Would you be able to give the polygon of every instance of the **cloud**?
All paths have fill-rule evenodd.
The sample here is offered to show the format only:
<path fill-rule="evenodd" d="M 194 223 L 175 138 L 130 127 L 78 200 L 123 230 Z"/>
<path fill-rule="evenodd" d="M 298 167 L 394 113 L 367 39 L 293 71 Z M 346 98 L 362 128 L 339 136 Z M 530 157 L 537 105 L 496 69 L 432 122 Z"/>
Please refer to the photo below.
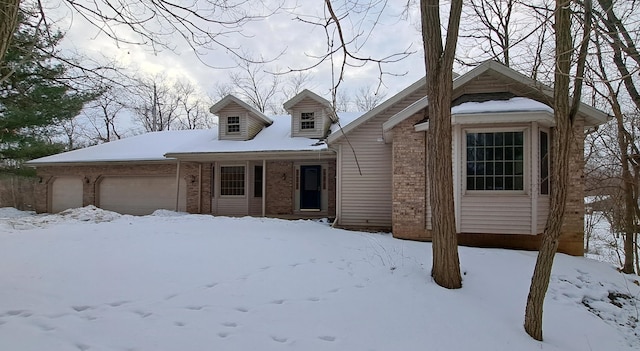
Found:
<path fill-rule="evenodd" d="M 166 48 L 118 43 L 108 37 L 91 24 L 67 7 L 63 6 L 53 10 L 68 29 L 63 45 L 74 48 L 90 56 L 104 55 L 115 59 L 130 70 L 154 74 L 162 72 L 171 77 L 183 77 L 198 85 L 204 93 L 212 91 L 215 83 L 227 81 L 228 75 L 234 64 L 233 55 L 229 50 L 219 47 L 209 50 L 199 49 L 197 53 L 187 43 L 183 37 L 177 34 L 171 38 L 171 50 Z M 283 11 L 263 19 L 246 23 L 241 34 L 235 32 L 219 38 L 228 45 L 267 59 L 277 58 L 265 66 L 271 71 L 281 71 L 310 67 L 317 63 L 317 56 L 324 54 L 327 48 L 327 40 L 323 28 L 302 22 L 296 16 L 311 20 L 311 15 L 323 14 L 323 2 L 306 2 L 291 11 Z M 377 25 L 358 53 L 364 57 L 382 57 L 411 48 L 417 53 L 400 62 L 383 66 L 383 71 L 395 74 L 407 74 L 403 76 L 385 75 L 384 82 L 390 95 L 402 89 L 425 74 L 419 34 L 412 23 L 398 18 L 404 2 L 391 1 Z M 379 77 L 379 68 L 373 62 L 360 67 L 349 67 L 344 78 L 343 88 L 355 92 L 359 87 L 377 86 Z M 313 79 L 316 92 L 326 97 L 331 87 L 331 63 L 327 61 L 313 69 Z M 344 28 L 352 31 L 355 22 L 370 28 L 372 19 L 363 19 L 358 23 L 355 17 L 344 21 Z M 133 39 L 135 35 L 120 27 L 118 33 L 123 38 Z"/>

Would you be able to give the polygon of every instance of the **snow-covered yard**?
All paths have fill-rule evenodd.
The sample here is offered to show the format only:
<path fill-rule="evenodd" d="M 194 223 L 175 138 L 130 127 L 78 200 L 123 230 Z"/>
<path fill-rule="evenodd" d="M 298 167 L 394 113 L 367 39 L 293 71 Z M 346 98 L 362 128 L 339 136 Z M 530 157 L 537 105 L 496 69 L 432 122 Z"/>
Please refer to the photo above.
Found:
<path fill-rule="evenodd" d="M 332 229 L 324 222 L 202 216 L 160 212 L 144 217 L 124 216 L 89 207 L 52 215 L 36 215 L 0 208 L 0 350 L 156 350 L 515 350 L 640 350 L 638 276 L 623 275 L 606 263 L 558 254 L 545 307 L 544 342 L 533 341 L 522 329 L 524 308 L 536 254 L 532 252 L 460 247 L 464 288 L 453 291 L 440 288 L 430 280 L 431 244 L 397 240 L 386 234 L 371 234 Z"/>

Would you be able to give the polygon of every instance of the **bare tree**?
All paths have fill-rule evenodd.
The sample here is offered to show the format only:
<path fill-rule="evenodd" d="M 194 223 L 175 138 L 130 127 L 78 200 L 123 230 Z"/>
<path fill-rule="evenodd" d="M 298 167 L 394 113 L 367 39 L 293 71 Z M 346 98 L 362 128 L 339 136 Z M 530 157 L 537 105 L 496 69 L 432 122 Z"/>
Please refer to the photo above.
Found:
<path fill-rule="evenodd" d="M 132 101 L 129 106 L 136 116 L 145 131 L 152 132 L 174 129 L 178 116 L 179 100 L 172 94 L 171 85 L 167 78 L 161 75 L 157 75 L 152 77 L 143 77 L 137 79 L 137 85 L 132 88 Z"/>
<path fill-rule="evenodd" d="M 280 7 L 280 1 L 244 0 L 208 0 L 181 2 L 162 0 L 141 0 L 124 4 L 114 0 L 98 0 L 87 2 L 65 0 L 67 6 L 102 33 L 116 42 L 149 46 L 156 50 L 163 48 L 174 49 L 175 34 L 178 34 L 193 51 L 198 54 L 203 50 L 221 49 L 235 57 L 244 59 L 241 48 L 237 44 L 236 39 L 242 36 L 243 27 L 250 22 L 260 20 L 274 14 Z"/>
<path fill-rule="evenodd" d="M 279 85 L 280 81 L 278 75 L 271 74 L 266 72 L 264 63 L 257 63 L 256 60 L 251 59 L 247 61 L 236 60 L 239 71 L 235 71 L 230 74 L 230 83 L 233 91 L 237 93 L 240 98 L 248 102 L 259 111 L 264 113 L 273 103 L 279 92 Z M 251 56 L 245 53 L 245 57 L 251 57 Z"/>
<path fill-rule="evenodd" d="M 574 0 L 557 0 L 555 11 L 556 62 L 554 92 L 554 110 L 556 126 L 554 131 L 551 178 L 553 186 L 551 190 L 549 213 L 531 282 L 525 313 L 524 327 L 527 333 L 536 340 L 542 340 L 542 318 L 544 298 L 548 289 L 554 257 L 556 252 L 564 218 L 569 180 L 569 165 L 574 123 L 581 97 L 583 80 L 592 21 L 590 0 L 584 0 L 584 14 L 581 44 L 577 53 L 574 47 L 571 26 L 571 16 Z M 572 63 L 574 56 L 576 57 L 575 79 L 573 81 L 573 97 L 570 98 Z"/>
<path fill-rule="evenodd" d="M 208 112 L 208 107 L 211 103 L 200 98 L 196 88 L 191 82 L 183 81 L 178 81 L 174 86 L 174 95 L 178 102 L 178 112 L 180 116 L 178 120 L 178 129 L 194 129 L 211 128 L 214 124 L 211 116 Z"/>
<path fill-rule="evenodd" d="M 373 91 L 369 88 L 360 87 L 357 91 L 354 98 L 354 102 L 356 110 L 365 112 L 373 109 L 374 108 L 386 99 L 386 93 L 378 91 Z"/>
<path fill-rule="evenodd" d="M 464 43 L 464 39 L 471 39 L 469 45 L 473 47 L 473 60 L 477 62 L 477 57 L 487 55 L 492 59 L 498 60 L 508 66 L 510 65 L 510 51 L 512 43 L 511 37 L 515 33 L 524 33 L 520 30 L 513 24 L 512 18 L 520 2 L 516 0 L 496 0 L 492 1 L 478 0 L 471 0 L 465 5 L 463 13 L 469 28 L 467 33 L 460 36 L 461 42 Z M 477 53 L 478 48 L 482 54 Z"/>
<path fill-rule="evenodd" d="M 451 0 L 445 42 L 443 46 L 442 37 L 439 0 L 421 0 L 422 33 L 424 46 L 426 71 L 429 123 L 427 157 L 427 170 L 429 179 L 438 179 L 438 183 L 434 181 L 429 182 L 430 204 L 432 209 L 433 257 L 432 275 L 436 283 L 451 290 L 462 286 L 458 253 L 454 206 L 452 163 L 452 130 L 450 113 L 451 107 L 453 79 L 452 72 L 456 49 L 462 5 L 462 0 Z"/>
<path fill-rule="evenodd" d="M 332 99 L 332 105 L 336 105 L 338 89 L 344 80 L 346 70 L 361 67 L 371 63 L 377 67 L 379 85 L 382 85 L 384 76 L 403 75 L 407 72 L 395 72 L 383 70 L 383 66 L 401 61 L 414 53 L 409 46 L 406 50 L 375 57 L 362 53 L 363 48 L 371 36 L 378 24 L 380 17 L 387 6 L 388 0 L 371 0 L 357 1 L 345 0 L 334 3 L 330 0 L 324 0 L 325 15 L 322 16 L 294 13 L 298 21 L 320 28 L 324 32 L 326 43 L 326 51 L 319 55 L 306 55 L 316 60 L 311 66 L 290 68 L 286 73 L 308 71 L 317 67 L 326 62 L 331 63 Z M 343 26 L 343 22 L 351 24 L 351 27 Z"/>
<path fill-rule="evenodd" d="M 0 22 L 3 26 L 0 26 L 0 62 L 2 62 L 3 58 L 9 47 L 10 42 L 18 23 L 18 17 L 20 0 L 0 0 Z"/>
<path fill-rule="evenodd" d="M 194 85 L 183 79 L 171 80 L 161 74 L 150 77 L 135 78 L 136 84 L 131 87 L 131 102 L 127 104 L 129 109 L 134 112 L 138 121 L 145 131 L 158 131 L 176 129 L 191 129 L 210 128 L 214 124 L 207 110 L 210 103 L 204 100 Z"/>
<path fill-rule="evenodd" d="M 88 137 L 95 143 L 103 143 L 122 138 L 124 134 L 119 131 L 119 117 L 127 109 L 125 97 L 121 95 L 123 90 L 116 87 L 111 86 L 104 89 L 102 95 L 86 108 L 83 112 L 91 127 Z"/>

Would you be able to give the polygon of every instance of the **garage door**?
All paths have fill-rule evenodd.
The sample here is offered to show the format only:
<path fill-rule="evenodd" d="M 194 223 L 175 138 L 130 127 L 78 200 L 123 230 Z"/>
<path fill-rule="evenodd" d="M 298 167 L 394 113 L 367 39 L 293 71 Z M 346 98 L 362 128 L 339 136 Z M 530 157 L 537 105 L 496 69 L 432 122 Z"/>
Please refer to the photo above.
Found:
<path fill-rule="evenodd" d="M 105 209 L 125 214 L 142 215 L 150 214 L 158 209 L 162 209 L 175 210 L 176 197 L 175 176 L 124 176 L 122 177 L 107 177 L 103 178 L 99 185 L 98 194 L 99 207 Z M 181 178 L 180 187 L 179 211 L 186 211 L 186 182 Z"/>
<path fill-rule="evenodd" d="M 61 177 L 53 180 L 51 192 L 51 207 L 50 212 L 55 213 L 71 208 L 83 207 L 83 183 L 81 177 Z"/>

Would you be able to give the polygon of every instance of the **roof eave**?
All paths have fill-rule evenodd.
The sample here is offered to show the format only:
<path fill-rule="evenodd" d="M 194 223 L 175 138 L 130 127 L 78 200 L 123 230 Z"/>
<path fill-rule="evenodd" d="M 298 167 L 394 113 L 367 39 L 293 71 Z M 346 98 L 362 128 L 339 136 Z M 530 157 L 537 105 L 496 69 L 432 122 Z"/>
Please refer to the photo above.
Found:
<path fill-rule="evenodd" d="M 159 164 L 176 163 L 178 160 L 171 158 L 166 158 L 162 159 L 142 159 L 120 160 L 108 160 L 86 161 L 72 161 L 50 162 L 37 162 L 33 163 L 28 161 L 23 165 L 33 168 L 45 167 L 62 166 L 86 166 L 109 165 L 128 165 L 132 163 L 149 164 Z"/>
<path fill-rule="evenodd" d="M 328 136 L 327 143 L 331 144 L 340 138 L 379 113 L 397 103 L 422 87 L 426 84 L 426 77 L 423 77 L 384 102 L 373 109 L 367 112 L 347 125 L 342 127 L 341 133 L 333 133 Z"/>

